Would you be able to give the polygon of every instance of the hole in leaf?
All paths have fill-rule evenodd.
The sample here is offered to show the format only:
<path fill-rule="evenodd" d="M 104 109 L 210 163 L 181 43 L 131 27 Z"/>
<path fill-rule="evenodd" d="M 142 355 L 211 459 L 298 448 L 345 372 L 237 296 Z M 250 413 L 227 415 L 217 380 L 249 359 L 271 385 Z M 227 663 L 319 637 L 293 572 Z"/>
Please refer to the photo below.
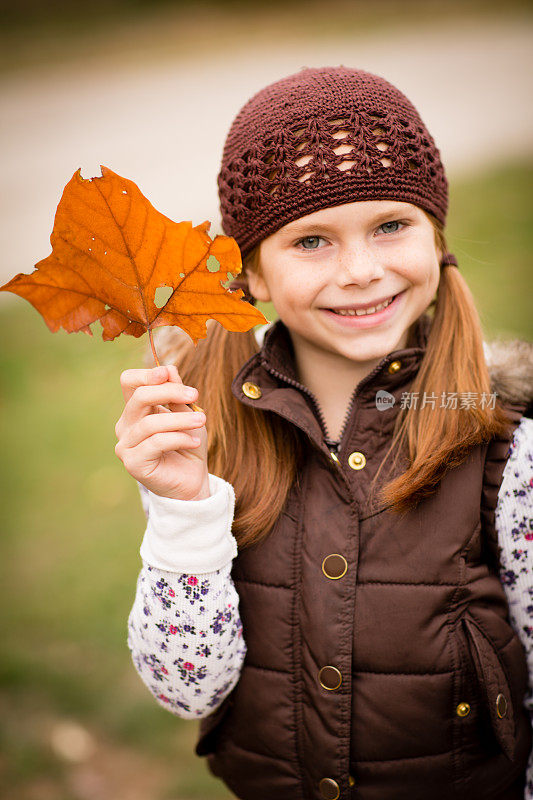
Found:
<path fill-rule="evenodd" d="M 385 133 L 385 132 L 384 128 L 378 126 L 371 130 L 374 135 L 381 135 Z"/>
<path fill-rule="evenodd" d="M 215 256 L 211 255 L 207 260 L 206 264 L 207 268 L 210 272 L 216 272 L 220 270 L 220 263 L 216 258 Z"/>
<path fill-rule="evenodd" d="M 314 172 L 307 172 L 297 178 L 299 182 L 307 182 L 314 174 Z"/>
<path fill-rule="evenodd" d="M 389 158 L 382 158 L 380 160 L 383 166 L 387 167 L 391 166 L 392 162 Z"/>
<path fill-rule="evenodd" d="M 352 160 L 350 161 L 344 161 L 340 163 L 337 165 L 337 169 L 341 171 L 345 171 L 349 169 L 354 166 L 356 162 Z"/>
<path fill-rule="evenodd" d="M 185 277 L 185 273 L 181 272 L 180 271 L 179 276 L 180 278 L 184 278 Z"/>
<path fill-rule="evenodd" d="M 174 289 L 168 286 L 163 286 L 155 289 L 154 303 L 158 309 L 164 307 L 173 293 Z"/>
<path fill-rule="evenodd" d="M 384 151 L 388 149 L 389 147 L 389 145 L 384 142 L 378 142 L 376 145 L 376 146 L 379 150 Z"/>

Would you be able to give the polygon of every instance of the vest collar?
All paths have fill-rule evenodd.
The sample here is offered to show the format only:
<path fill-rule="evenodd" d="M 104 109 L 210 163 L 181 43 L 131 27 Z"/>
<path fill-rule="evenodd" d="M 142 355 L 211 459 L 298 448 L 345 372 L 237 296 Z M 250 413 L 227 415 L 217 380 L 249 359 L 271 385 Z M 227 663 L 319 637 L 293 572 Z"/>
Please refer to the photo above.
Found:
<path fill-rule="evenodd" d="M 277 413 L 297 426 L 307 434 L 315 446 L 331 459 L 331 448 L 336 442 L 327 438 L 326 423 L 316 397 L 309 389 L 298 381 L 293 346 L 289 331 L 282 320 L 278 318 L 264 334 L 262 347 L 243 365 L 234 378 L 231 386 L 232 394 L 245 405 Z M 376 392 L 381 389 L 394 395 L 396 414 L 398 409 L 401 393 L 416 375 L 425 352 L 432 319 L 425 313 L 412 326 L 406 347 L 394 350 L 383 357 L 376 367 L 358 383 L 354 390 L 343 425 L 344 432 L 357 401 L 362 405 L 376 409 Z M 392 362 L 398 362 L 390 372 Z"/>
<path fill-rule="evenodd" d="M 295 360 L 295 355 L 289 330 L 279 318 L 265 333 L 262 347 L 259 353 L 261 362 L 266 368 L 276 370 L 282 375 L 298 382 Z M 380 382 L 381 389 L 381 379 L 377 377 L 383 373 L 390 362 L 400 359 L 418 367 L 426 349 L 431 324 L 431 320 L 427 314 L 423 314 L 412 326 L 406 347 L 393 351 L 383 358 L 370 375 L 366 376 L 362 383 L 367 381 L 373 383 Z"/>

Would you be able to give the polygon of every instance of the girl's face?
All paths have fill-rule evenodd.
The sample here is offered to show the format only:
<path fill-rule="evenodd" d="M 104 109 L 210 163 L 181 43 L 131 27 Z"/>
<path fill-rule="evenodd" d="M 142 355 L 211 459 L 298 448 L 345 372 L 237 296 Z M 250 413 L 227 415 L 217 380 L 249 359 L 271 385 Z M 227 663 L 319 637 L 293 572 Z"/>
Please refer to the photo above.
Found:
<path fill-rule="evenodd" d="M 250 291 L 260 301 L 273 303 L 277 313 L 297 341 L 301 338 L 308 346 L 354 361 L 366 362 L 379 359 L 396 349 L 405 347 L 410 327 L 428 307 L 436 292 L 440 275 L 440 255 L 436 246 L 434 229 L 429 219 L 420 208 L 410 203 L 385 200 L 355 202 L 319 210 L 286 225 L 261 242 L 259 253 L 262 275 L 248 273 Z M 387 308 L 362 316 L 340 316 L 327 309 L 349 306 L 356 308 L 374 306 L 395 299 Z"/>

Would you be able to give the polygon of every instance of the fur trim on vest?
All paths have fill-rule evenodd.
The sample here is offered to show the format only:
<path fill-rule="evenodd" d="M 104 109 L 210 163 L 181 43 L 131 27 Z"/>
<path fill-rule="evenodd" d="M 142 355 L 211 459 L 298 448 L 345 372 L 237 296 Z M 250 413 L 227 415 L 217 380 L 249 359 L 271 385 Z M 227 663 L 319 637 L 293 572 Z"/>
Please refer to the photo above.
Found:
<path fill-rule="evenodd" d="M 518 339 L 510 340 L 494 339 L 484 344 L 485 355 L 491 378 L 492 387 L 504 403 L 512 403 L 525 404 L 527 408 L 526 416 L 531 416 L 530 412 L 533 399 L 533 344 L 525 340 Z"/>

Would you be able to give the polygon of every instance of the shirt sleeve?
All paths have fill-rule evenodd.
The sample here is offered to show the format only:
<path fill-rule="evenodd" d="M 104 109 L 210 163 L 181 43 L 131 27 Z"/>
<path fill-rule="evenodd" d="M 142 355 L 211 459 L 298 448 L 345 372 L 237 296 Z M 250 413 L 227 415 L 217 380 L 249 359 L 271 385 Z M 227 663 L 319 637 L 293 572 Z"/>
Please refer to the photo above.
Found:
<path fill-rule="evenodd" d="M 529 687 L 524 698 L 524 705 L 529 712 L 533 727 L 533 514 L 533 420 L 523 416 L 520 423 L 515 429 L 510 448 L 510 454 L 505 466 L 495 514 L 495 521 L 500 551 L 500 579 L 508 600 L 510 622 L 523 644 L 526 654 L 529 677 Z M 525 800 L 533 800 L 533 749 L 527 766 Z"/>
<path fill-rule="evenodd" d="M 235 497 L 233 485 L 218 476 L 208 473 L 210 496 L 200 500 L 187 501 L 162 497 L 151 492 L 138 482 L 140 488 L 143 507 L 147 516 L 147 525 L 140 551 L 141 558 L 152 566 L 166 571 L 201 572 L 214 572 L 232 560 L 237 554 L 237 543 L 231 532 L 235 503 Z"/>
<path fill-rule="evenodd" d="M 148 522 L 141 553 L 146 553 L 137 582 L 136 595 L 128 620 L 128 644 L 136 671 L 157 702 L 172 713 L 184 719 L 196 719 L 210 715 L 238 683 L 246 650 L 239 610 L 239 597 L 231 577 L 232 553 L 236 551 L 236 542 L 230 534 L 234 504 L 233 487 L 221 478 L 209 475 L 211 497 L 196 501 L 182 501 L 156 497 L 140 483 L 141 500 Z M 167 565 L 168 569 L 152 564 L 149 559 Z M 215 544 L 215 554 L 210 548 Z M 194 565 L 196 570 L 187 569 Z"/>

